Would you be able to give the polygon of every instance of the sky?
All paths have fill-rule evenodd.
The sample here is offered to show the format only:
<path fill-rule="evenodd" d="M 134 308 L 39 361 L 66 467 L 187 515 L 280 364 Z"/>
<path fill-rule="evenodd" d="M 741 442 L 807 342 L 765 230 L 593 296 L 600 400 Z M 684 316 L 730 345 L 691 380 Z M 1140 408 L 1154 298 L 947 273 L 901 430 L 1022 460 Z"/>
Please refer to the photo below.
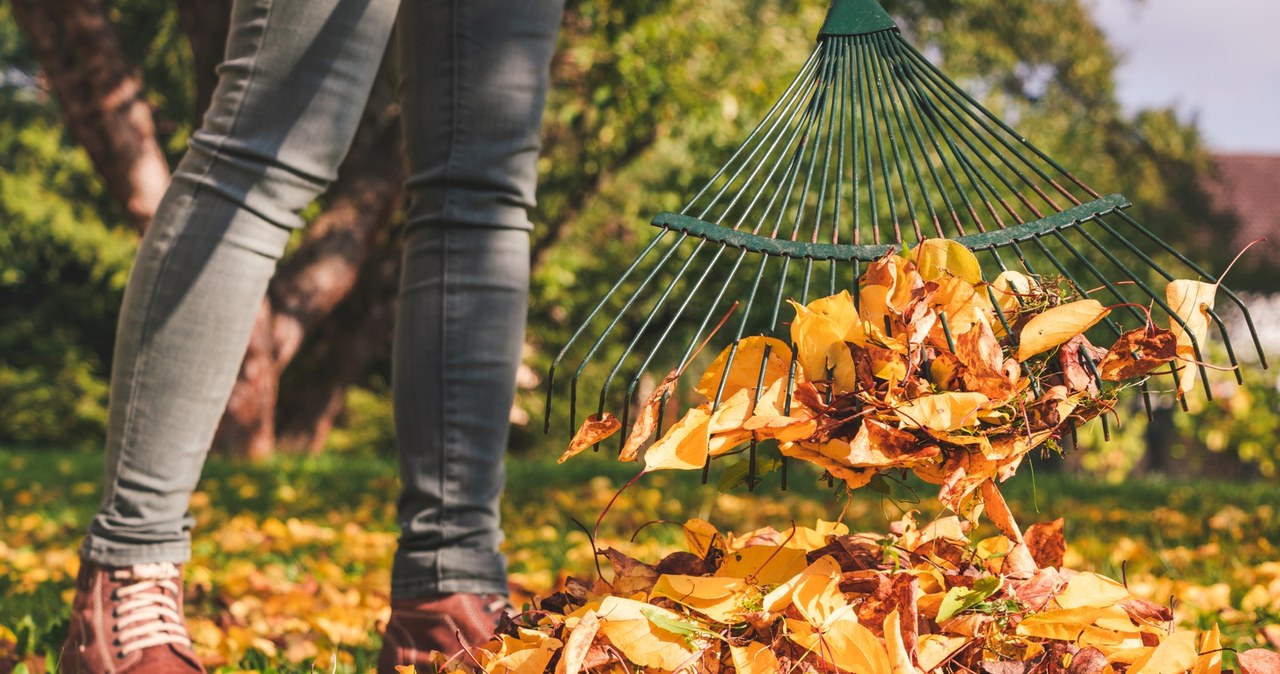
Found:
<path fill-rule="evenodd" d="M 1117 93 L 1127 112 L 1143 108 L 1173 106 L 1184 120 L 1196 120 L 1208 146 L 1214 151 L 1246 153 L 1280 153 L 1280 0 L 1088 0 L 1096 20 L 1122 59 L 1117 75 Z"/>

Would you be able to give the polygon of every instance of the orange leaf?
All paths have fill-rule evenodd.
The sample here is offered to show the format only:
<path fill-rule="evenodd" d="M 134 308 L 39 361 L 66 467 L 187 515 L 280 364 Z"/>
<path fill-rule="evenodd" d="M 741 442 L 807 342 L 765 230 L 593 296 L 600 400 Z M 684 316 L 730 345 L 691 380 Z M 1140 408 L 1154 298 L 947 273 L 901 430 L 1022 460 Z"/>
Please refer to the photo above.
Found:
<path fill-rule="evenodd" d="M 1204 634 L 1199 649 L 1199 654 L 1190 674 L 1221 674 L 1222 668 L 1222 654 L 1219 627 L 1216 621 L 1209 631 Z"/>
<path fill-rule="evenodd" d="M 664 597 L 698 612 L 717 622 L 731 624 L 738 622 L 738 616 L 744 611 L 743 603 L 750 599 L 751 587 L 745 580 L 738 578 L 708 576 L 664 575 L 659 577 L 652 591 L 652 597 Z"/>
<path fill-rule="evenodd" d="M 709 431 L 710 415 L 705 405 L 689 411 L 686 416 L 670 428 L 666 434 L 646 451 L 644 456 L 645 470 L 679 469 L 688 470 L 702 468 L 708 456 L 710 436 Z"/>
<path fill-rule="evenodd" d="M 562 463 L 591 446 L 611 436 L 621 428 L 621 421 L 608 412 L 597 415 L 591 415 L 586 419 L 573 438 L 568 448 L 556 462 Z"/>
<path fill-rule="evenodd" d="M 608 595 L 602 601 L 598 612 L 600 619 L 600 630 L 627 659 L 643 667 L 674 671 L 687 661 L 693 654 L 685 637 L 657 626 L 648 616 L 656 616 L 673 623 L 687 622 L 680 615 L 666 609 L 639 601 Z"/>
<path fill-rule="evenodd" d="M 737 674 L 776 674 L 783 669 L 776 655 L 766 646 L 757 642 L 750 642 L 744 647 L 730 646 L 731 661 Z"/>
<path fill-rule="evenodd" d="M 1195 633 L 1188 631 L 1181 631 L 1165 637 L 1161 642 L 1147 657 L 1136 660 L 1128 671 L 1132 674 L 1182 674 L 1194 666 L 1198 655 L 1195 643 Z"/>

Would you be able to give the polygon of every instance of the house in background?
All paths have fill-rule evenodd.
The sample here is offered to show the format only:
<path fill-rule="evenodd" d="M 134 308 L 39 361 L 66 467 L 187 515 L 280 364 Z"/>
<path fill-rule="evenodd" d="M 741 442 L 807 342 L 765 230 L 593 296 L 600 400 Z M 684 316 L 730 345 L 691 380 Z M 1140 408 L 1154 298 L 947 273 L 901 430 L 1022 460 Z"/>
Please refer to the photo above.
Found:
<path fill-rule="evenodd" d="M 1237 217 L 1238 227 L 1231 242 L 1220 242 L 1238 251 L 1256 239 L 1267 239 L 1249 250 L 1232 276 L 1246 276 L 1246 283 L 1238 283 L 1229 276 L 1228 285 L 1253 288 L 1246 298 L 1265 351 L 1271 356 L 1280 356 L 1280 154 L 1222 154 L 1212 155 L 1212 173 L 1203 185 L 1218 210 L 1230 213 Z M 1232 334 L 1247 335 L 1247 329 L 1237 317 L 1232 326 Z M 1239 348 L 1247 345 L 1237 344 L 1238 354 L 1250 360 L 1255 359 L 1252 348 Z"/>

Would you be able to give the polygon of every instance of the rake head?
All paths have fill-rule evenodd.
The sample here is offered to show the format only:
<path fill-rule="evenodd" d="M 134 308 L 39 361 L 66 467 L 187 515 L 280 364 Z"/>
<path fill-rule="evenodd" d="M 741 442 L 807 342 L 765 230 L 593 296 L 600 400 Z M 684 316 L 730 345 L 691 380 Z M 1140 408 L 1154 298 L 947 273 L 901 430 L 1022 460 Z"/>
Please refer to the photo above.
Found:
<path fill-rule="evenodd" d="M 663 212 L 652 220 L 659 231 L 569 340 L 553 363 L 547 381 L 547 424 L 557 392 L 569 391 L 570 423 L 576 427 L 579 386 L 585 375 L 602 380 L 594 412 L 614 411 L 625 426 L 645 376 L 685 368 L 709 336 L 713 352 L 736 343 L 751 334 L 774 334 L 787 341 L 786 300 L 806 301 L 847 289 L 855 292 L 864 264 L 928 238 L 955 239 L 978 254 L 988 278 L 1008 269 L 1068 283 L 1078 295 L 1121 307 L 1098 328 L 1117 337 L 1124 331 L 1116 319 L 1126 313 L 1140 325 L 1147 321 L 1146 306 L 1166 324 L 1187 325 L 1168 304 L 1161 280 L 1188 278 L 1217 283 L 1215 278 L 1125 212 L 1131 204 L 1122 194 L 1101 195 L 1025 139 L 960 88 L 903 39 L 892 18 L 873 0 L 835 0 L 813 52 L 773 107 L 728 160 L 679 213 Z M 1263 367 L 1266 363 L 1249 312 L 1237 295 L 1222 285 L 1222 295 L 1242 313 Z M 1238 360 L 1224 320 L 1210 309 L 1232 367 Z M 577 362 L 566 386 L 555 378 L 565 364 Z M 1192 339 L 1197 363 L 1205 362 L 1204 345 Z M 756 446 L 751 445 L 749 486 L 754 484 Z M 1206 395 L 1212 396 L 1203 364 L 1197 366 Z M 1152 403 L 1145 383 L 1141 391 L 1149 413 Z M 601 349 L 613 339 L 621 348 Z"/>

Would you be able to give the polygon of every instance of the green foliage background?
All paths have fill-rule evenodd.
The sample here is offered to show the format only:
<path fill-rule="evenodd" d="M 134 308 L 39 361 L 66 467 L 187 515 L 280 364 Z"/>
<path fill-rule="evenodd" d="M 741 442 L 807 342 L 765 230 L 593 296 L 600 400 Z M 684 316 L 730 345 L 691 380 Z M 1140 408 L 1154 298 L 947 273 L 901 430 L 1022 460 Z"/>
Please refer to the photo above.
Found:
<path fill-rule="evenodd" d="M 827 3 L 786 0 L 571 0 L 547 111 L 535 247 L 544 248 L 532 290 L 529 364 L 544 373 L 556 349 L 653 234 L 647 219 L 660 210 L 678 210 L 767 108 L 811 49 Z M 115 316 L 137 238 L 103 192 L 87 159 L 63 130 L 55 102 L 40 88 L 35 65 L 5 5 L 0 5 L 0 372 L 0 442 L 55 446 L 94 445 L 102 438 Z M 1222 268 L 1221 250 L 1197 244 L 1195 231 L 1219 220 L 1196 184 L 1209 159 L 1196 131 L 1166 109 L 1123 115 L 1114 92 L 1115 53 L 1092 22 L 1082 0 L 888 0 L 910 41 L 1029 138 L 1102 192 L 1123 192 L 1137 204 L 1135 215 L 1211 268 Z M 142 69 L 163 145 L 173 161 L 181 154 L 194 117 L 190 52 L 177 28 L 175 5 L 165 0 L 116 0 L 110 10 L 128 54 Z M 1276 449 L 1258 444 L 1279 404 L 1273 384 L 1250 383 L 1244 423 L 1217 422 L 1212 432 L 1193 415 L 1177 422 L 1188 446 L 1215 448 L 1274 466 Z M 369 373 L 369 386 L 353 392 L 346 427 L 333 436 L 334 447 L 390 446 L 385 363 Z M 567 437 L 567 413 L 556 407 L 551 443 L 530 428 L 516 436 L 523 447 L 555 445 Z M 541 416 L 542 392 L 528 391 L 520 399 L 536 421 Z M 621 339 L 604 344 L 601 362 L 612 362 L 624 345 Z M 551 224 L 562 224 L 560 240 L 544 240 Z"/>

